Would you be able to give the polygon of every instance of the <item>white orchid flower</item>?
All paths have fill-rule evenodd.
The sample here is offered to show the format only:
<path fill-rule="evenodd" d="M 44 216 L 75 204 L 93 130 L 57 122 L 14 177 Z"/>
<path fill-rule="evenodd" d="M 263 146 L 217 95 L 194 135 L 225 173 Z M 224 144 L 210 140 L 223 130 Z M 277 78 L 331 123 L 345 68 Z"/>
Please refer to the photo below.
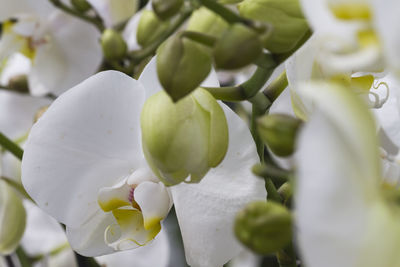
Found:
<path fill-rule="evenodd" d="M 27 142 L 22 165 L 22 180 L 27 191 L 42 209 L 67 226 L 67 235 L 72 248 L 83 255 L 94 256 L 107 254 L 115 251 L 140 247 L 150 242 L 161 230 L 161 222 L 167 214 L 173 202 L 183 238 L 187 263 L 192 266 L 221 266 L 243 249 L 232 234 L 234 215 L 247 203 L 257 199 L 265 199 L 266 193 L 262 181 L 253 176 L 249 168 L 257 161 L 256 149 L 250 133 L 244 122 L 227 107 L 221 103 L 228 121 L 229 133 L 229 148 L 224 160 L 218 167 L 209 171 L 199 184 L 180 184 L 167 189 L 150 170 L 144 158 L 141 145 L 140 114 L 145 99 L 162 88 L 157 79 L 155 59 L 145 69 L 139 82 L 121 73 L 113 71 L 102 72 L 88 79 L 65 93 L 56 100 L 33 128 Z M 205 85 L 214 85 L 218 84 L 214 73 Z"/>
<path fill-rule="evenodd" d="M 1 0 L 0 20 L 2 24 L 2 32 L 0 40 L 0 64 L 4 65 L 9 57 L 19 52 L 31 60 L 31 67 L 28 77 L 29 86 L 32 94 L 37 95 L 42 95 L 50 92 L 57 95 L 80 82 L 94 73 L 100 65 L 102 54 L 100 45 L 98 41 L 100 34 L 92 25 L 59 11 L 52 7 L 48 0 L 15 0 L 11 1 Z"/>
<path fill-rule="evenodd" d="M 107 28 L 113 27 L 130 19 L 136 12 L 138 10 L 140 1 L 138 0 L 87 0 L 100 16 L 102 18 L 103 22 Z"/>
<path fill-rule="evenodd" d="M 309 100 L 301 97 L 298 91 L 301 83 L 308 82 L 319 81 L 323 80 L 336 82 L 344 85 L 358 94 L 362 98 L 363 98 L 370 108 L 380 109 L 385 104 L 389 97 L 389 88 L 384 78 L 385 72 L 376 73 L 372 72 L 364 72 L 359 69 L 348 70 L 334 73 L 330 72 L 327 68 L 327 63 L 329 66 L 329 59 L 323 58 L 318 58 L 319 51 L 321 51 L 321 45 L 318 40 L 319 36 L 317 35 L 310 38 L 310 40 L 285 62 L 286 71 L 289 84 L 293 109 L 296 116 L 306 121 L 308 116 L 312 112 L 313 106 Z"/>
<path fill-rule="evenodd" d="M 383 60 L 381 44 L 373 25 L 374 10 L 372 4 L 372 0 L 322 0 L 318 1 L 310 0 L 301 0 L 303 11 L 311 27 L 314 31 L 320 49 L 317 53 L 317 57 L 326 61 L 325 68 L 329 73 L 362 71 L 371 72 L 379 72 L 383 70 Z"/>
<path fill-rule="evenodd" d="M 399 210 L 393 200 L 383 193 L 378 145 L 373 118 L 365 105 L 348 89 L 332 84 L 324 83 L 306 84 L 301 89 L 302 94 L 314 101 L 316 108 L 302 132 L 298 143 L 297 166 L 298 166 L 296 204 L 297 236 L 304 264 L 309 267 L 332 266 L 352 267 L 356 266 L 371 267 L 375 266 L 390 267 L 400 265 L 400 258 L 397 250 L 400 244 Z"/>

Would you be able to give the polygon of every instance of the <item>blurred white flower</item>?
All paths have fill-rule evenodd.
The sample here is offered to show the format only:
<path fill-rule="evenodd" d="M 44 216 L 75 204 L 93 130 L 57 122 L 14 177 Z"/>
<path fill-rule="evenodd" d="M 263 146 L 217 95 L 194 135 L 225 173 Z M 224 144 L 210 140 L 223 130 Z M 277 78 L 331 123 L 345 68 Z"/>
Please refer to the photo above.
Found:
<path fill-rule="evenodd" d="M 295 198 L 296 202 L 296 216 L 298 231 L 297 236 L 304 264 L 309 267 L 332 266 L 352 267 L 357 266 L 369 267 L 378 266 L 386 267 L 399 266 L 400 258 L 397 249 L 400 243 L 399 211 L 395 204 L 396 195 L 389 194 L 392 187 L 383 185 L 376 132 L 373 118 L 365 105 L 349 89 L 333 84 L 320 82 L 303 85 L 300 90 L 304 97 L 312 99 L 316 106 L 302 132 L 298 142 L 299 146 L 297 157 L 297 186 Z"/>
<path fill-rule="evenodd" d="M 2 33 L 0 41 L 0 62 L 1 66 L 5 65 L 9 57 L 19 52 L 31 60 L 31 68 L 28 74 L 29 87 L 33 95 L 42 95 L 50 92 L 57 95 L 80 82 L 95 72 L 100 64 L 102 56 L 101 48 L 98 41 L 100 34 L 94 26 L 57 10 L 47 0 L 15 0 L 11 1 L 1 0 L 0 20 L 2 24 Z"/>

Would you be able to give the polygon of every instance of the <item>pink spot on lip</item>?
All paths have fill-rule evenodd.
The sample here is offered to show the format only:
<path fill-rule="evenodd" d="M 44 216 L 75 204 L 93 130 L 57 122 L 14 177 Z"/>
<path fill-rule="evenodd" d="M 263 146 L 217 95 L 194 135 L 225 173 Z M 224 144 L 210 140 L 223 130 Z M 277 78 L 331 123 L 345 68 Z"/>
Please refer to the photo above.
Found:
<path fill-rule="evenodd" d="M 134 198 L 134 192 L 135 188 L 132 187 L 130 190 L 128 198 L 129 202 L 131 202 L 131 204 Z"/>

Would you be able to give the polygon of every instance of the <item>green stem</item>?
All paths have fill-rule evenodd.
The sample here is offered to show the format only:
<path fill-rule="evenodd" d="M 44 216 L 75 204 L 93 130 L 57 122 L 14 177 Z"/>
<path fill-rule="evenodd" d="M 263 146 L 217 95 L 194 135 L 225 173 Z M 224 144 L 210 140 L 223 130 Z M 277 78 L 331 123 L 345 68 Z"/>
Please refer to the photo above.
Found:
<path fill-rule="evenodd" d="M 241 23 L 250 27 L 251 27 L 258 32 L 262 33 L 266 31 L 267 29 L 266 25 L 258 25 L 254 22 L 251 20 L 242 17 L 228 8 L 214 0 L 200 0 L 200 2 L 203 6 L 217 14 L 227 22 L 230 24 L 237 23 Z"/>
<path fill-rule="evenodd" d="M 198 32 L 192 31 L 184 31 L 181 36 L 192 40 L 198 43 L 211 47 L 213 47 L 217 39 L 213 36 Z"/>
<path fill-rule="evenodd" d="M 139 63 L 146 58 L 153 55 L 161 44 L 170 36 L 189 18 L 192 13 L 192 9 L 188 8 L 176 19 L 168 29 L 164 32 L 152 43 L 144 48 L 140 50 L 131 51 L 128 56 L 132 60 L 137 64 Z"/>
<path fill-rule="evenodd" d="M 263 62 L 259 65 L 253 75 L 245 82 L 237 86 L 229 87 L 202 87 L 213 95 L 217 99 L 225 101 L 241 101 L 250 99 L 256 95 L 268 80 L 277 65 L 273 60 L 271 54 L 264 54 L 262 58 Z"/>
<path fill-rule="evenodd" d="M 267 195 L 267 200 L 273 201 L 275 202 L 282 203 L 282 199 L 277 190 L 274 184 L 270 178 L 266 178 L 265 181 L 265 187 L 268 194 Z"/>
<path fill-rule="evenodd" d="M 23 154 L 23 150 L 16 144 L 2 133 L 0 131 L 0 146 L 2 147 L 11 153 L 16 157 L 21 160 L 22 160 Z"/>
<path fill-rule="evenodd" d="M 277 252 L 276 255 L 278 262 L 280 267 L 297 267 L 296 256 L 293 246 L 292 242 L 288 247 L 284 249 Z"/>
<path fill-rule="evenodd" d="M 67 13 L 71 15 L 81 19 L 93 25 L 101 32 L 103 32 L 105 28 L 102 21 L 99 17 L 90 17 L 86 15 L 81 13 L 74 9 L 66 5 L 59 0 L 49 0 L 54 6 Z"/>
<path fill-rule="evenodd" d="M 29 257 L 20 245 L 16 250 L 16 254 L 18 257 L 21 267 L 31 267 L 33 265 L 34 261 L 30 256 Z"/>
<path fill-rule="evenodd" d="M 27 193 L 22 185 L 14 180 L 11 179 L 7 177 L 1 176 L 0 179 L 5 181 L 8 185 L 12 187 L 22 195 L 26 198 L 34 202 L 31 198 Z"/>
<path fill-rule="evenodd" d="M 291 173 L 287 171 L 276 166 L 266 163 L 259 163 L 255 165 L 254 165 L 252 169 L 253 173 L 260 177 L 266 178 L 270 178 L 276 183 L 281 184 L 287 182 L 289 178 L 290 174 Z"/>
<path fill-rule="evenodd" d="M 268 98 L 271 102 L 274 102 L 284 90 L 288 85 L 288 81 L 286 73 L 286 71 L 284 71 L 271 83 L 263 90 L 263 92 Z"/>

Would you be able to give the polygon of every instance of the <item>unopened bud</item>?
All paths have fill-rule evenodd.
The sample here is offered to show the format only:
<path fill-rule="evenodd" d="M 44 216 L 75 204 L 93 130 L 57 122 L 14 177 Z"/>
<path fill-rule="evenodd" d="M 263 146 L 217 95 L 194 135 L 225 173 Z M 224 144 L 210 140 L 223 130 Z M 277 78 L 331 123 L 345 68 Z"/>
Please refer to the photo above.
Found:
<path fill-rule="evenodd" d="M 168 22 L 164 22 L 159 19 L 154 12 L 148 10 L 144 10 L 141 15 L 137 30 L 137 43 L 144 47 L 151 43 L 155 40 L 168 28 L 169 24 Z"/>
<path fill-rule="evenodd" d="M 273 153 L 279 156 L 290 156 L 294 152 L 295 146 L 295 141 L 298 130 L 301 124 L 301 120 L 292 117 L 284 114 L 272 114 L 261 117 L 258 121 L 258 128 L 260 136 L 264 143 L 266 143 Z"/>
<path fill-rule="evenodd" d="M 260 41 L 256 32 L 243 24 L 237 23 L 228 28 L 222 35 L 218 40 L 214 47 L 213 53 L 215 61 L 217 68 L 226 69 L 235 69 L 243 67 L 249 64 L 255 60 L 262 52 L 262 45 Z"/>
<path fill-rule="evenodd" d="M 246 18 L 266 23 L 272 26 L 272 31 L 264 36 L 263 44 L 265 48 L 274 53 L 284 53 L 289 51 L 294 48 L 297 44 L 307 32 L 309 28 L 306 20 L 303 16 L 299 0 L 243 0 L 238 6 L 240 15 Z"/>
<path fill-rule="evenodd" d="M 22 237 L 25 229 L 26 219 L 26 212 L 21 199 L 14 190 L 4 181 L 0 179 L 0 254 L 9 254 L 13 252 L 19 244 Z"/>
<path fill-rule="evenodd" d="M 168 186 L 177 184 L 182 182 L 199 182 L 204 175 L 208 172 L 210 168 L 216 167 L 224 158 L 228 147 L 228 128 L 226 118 L 223 110 L 210 93 L 200 88 L 181 100 L 177 103 L 172 102 L 165 92 L 161 91 L 151 96 L 146 102 L 142 110 L 141 117 L 141 125 L 143 150 L 147 161 L 155 174 Z M 190 174 L 190 181 L 186 179 Z"/>
<path fill-rule="evenodd" d="M 188 23 L 187 31 L 193 31 L 202 33 L 219 38 L 222 34 L 229 26 L 227 22 L 215 13 L 204 7 L 202 7 L 193 12 Z"/>
<path fill-rule="evenodd" d="M 153 0 L 152 2 L 152 6 L 154 11 L 160 19 L 165 20 L 170 18 L 177 14 L 181 8 L 183 4 L 183 0 Z"/>
<path fill-rule="evenodd" d="M 260 201 L 251 203 L 243 210 L 238 213 L 235 222 L 234 230 L 237 238 L 245 245 L 256 253 L 263 254 L 268 254 L 273 253 L 287 246 L 292 241 L 292 217 L 290 212 L 282 205 L 274 202 L 264 202 Z"/>
<path fill-rule="evenodd" d="M 29 88 L 27 76 L 25 75 L 18 75 L 13 77 L 9 80 L 8 87 L 11 89 L 15 91 L 23 93 L 27 93 L 29 92 Z"/>
<path fill-rule="evenodd" d="M 118 60 L 124 57 L 127 51 L 127 47 L 126 43 L 120 33 L 112 29 L 106 29 L 103 33 L 101 37 L 101 43 L 104 55 L 107 60 Z"/>
<path fill-rule="evenodd" d="M 175 102 L 187 95 L 197 88 L 208 75 L 211 69 L 211 57 L 207 50 L 200 45 L 192 41 L 185 38 L 181 38 L 180 34 L 171 37 L 161 46 L 157 52 L 157 71 L 160 82 L 163 87 L 168 94 Z"/>
<path fill-rule="evenodd" d="M 80 12 L 84 13 L 84 12 L 88 11 L 91 7 L 91 5 L 85 0 L 71 0 L 71 3 L 74 8 Z"/>

